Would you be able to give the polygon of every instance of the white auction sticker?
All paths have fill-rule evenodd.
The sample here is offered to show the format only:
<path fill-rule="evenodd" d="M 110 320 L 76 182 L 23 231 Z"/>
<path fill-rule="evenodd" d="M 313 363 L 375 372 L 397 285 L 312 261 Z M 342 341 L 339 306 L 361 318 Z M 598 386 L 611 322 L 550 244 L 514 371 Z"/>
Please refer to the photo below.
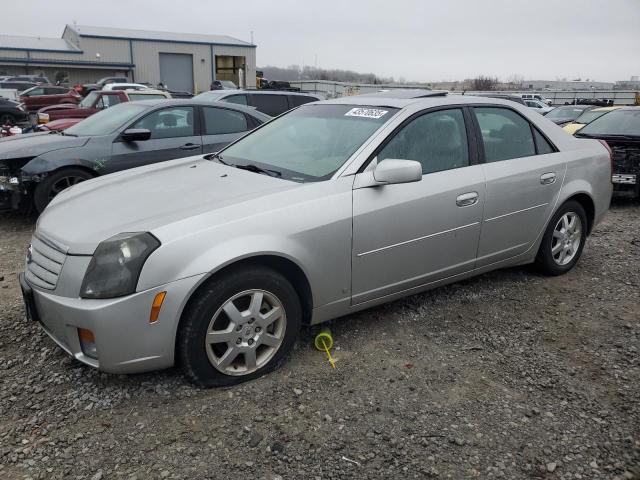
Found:
<path fill-rule="evenodd" d="M 378 119 L 388 113 L 388 111 L 379 109 L 369 108 L 353 108 L 346 113 L 345 116 L 363 117 L 367 118 Z"/>

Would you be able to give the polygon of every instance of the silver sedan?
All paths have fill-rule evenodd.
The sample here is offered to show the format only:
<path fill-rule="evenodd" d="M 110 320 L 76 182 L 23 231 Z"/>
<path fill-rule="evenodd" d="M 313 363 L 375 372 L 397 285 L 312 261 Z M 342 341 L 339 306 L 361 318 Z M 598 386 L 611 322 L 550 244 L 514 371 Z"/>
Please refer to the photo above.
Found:
<path fill-rule="evenodd" d="M 436 94 L 420 98 L 351 97 L 308 104 L 275 119 L 216 154 L 186 158 L 112 174 L 74 186 L 58 195 L 41 215 L 29 249 L 25 273 L 20 278 L 29 317 L 39 321 L 54 341 L 81 362 L 111 373 L 139 372 L 179 365 L 190 380 L 202 386 L 229 385 L 258 377 L 280 365 L 291 351 L 301 328 L 498 268 L 533 263 L 547 275 L 561 275 L 575 267 L 588 235 L 607 211 L 612 191 L 610 153 L 598 140 L 577 140 L 527 107 L 505 100 Z"/>

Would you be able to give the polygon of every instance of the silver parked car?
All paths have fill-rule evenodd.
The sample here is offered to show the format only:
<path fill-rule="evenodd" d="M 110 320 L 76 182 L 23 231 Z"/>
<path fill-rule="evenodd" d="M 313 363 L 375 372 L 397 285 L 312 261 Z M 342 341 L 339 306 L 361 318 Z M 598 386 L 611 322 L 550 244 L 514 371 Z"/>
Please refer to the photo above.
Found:
<path fill-rule="evenodd" d="M 494 269 L 535 262 L 544 273 L 555 276 L 569 271 L 580 257 L 587 236 L 607 211 L 612 191 L 610 155 L 600 141 L 575 139 L 528 107 L 501 99 L 440 95 L 429 98 L 350 97 L 304 105 L 264 125 L 219 152 L 150 165 L 83 182 L 58 194 L 40 217 L 20 280 L 29 316 L 38 320 L 57 344 L 80 361 L 107 372 L 124 373 L 154 370 L 178 364 L 190 380 L 204 386 L 227 385 L 258 377 L 280 365 L 291 350 L 302 325 L 314 324 Z"/>

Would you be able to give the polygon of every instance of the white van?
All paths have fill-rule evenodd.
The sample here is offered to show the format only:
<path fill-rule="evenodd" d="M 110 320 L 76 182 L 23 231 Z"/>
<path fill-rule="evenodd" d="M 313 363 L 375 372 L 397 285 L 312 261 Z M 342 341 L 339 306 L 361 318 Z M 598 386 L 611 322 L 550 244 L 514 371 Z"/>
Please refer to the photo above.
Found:
<path fill-rule="evenodd" d="M 548 105 L 552 105 L 552 101 L 548 99 L 546 99 L 539 94 L 521 94 L 520 96 L 524 99 L 538 100 L 543 102 Z"/>

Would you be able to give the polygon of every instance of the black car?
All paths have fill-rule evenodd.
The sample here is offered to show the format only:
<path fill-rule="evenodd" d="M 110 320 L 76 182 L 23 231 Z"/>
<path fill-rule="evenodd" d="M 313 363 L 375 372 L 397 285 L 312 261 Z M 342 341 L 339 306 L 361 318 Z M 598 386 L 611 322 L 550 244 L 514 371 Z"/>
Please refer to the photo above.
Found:
<path fill-rule="evenodd" d="M 593 109 L 596 106 L 590 105 L 567 105 L 561 106 L 555 108 L 545 115 L 548 119 L 561 126 L 562 126 L 575 120 L 586 111 Z"/>
<path fill-rule="evenodd" d="M 59 134 L 53 132 L 17 135 L 0 140 L 0 209 L 13 209 L 33 204 L 40 213 L 53 197 L 66 188 L 93 177 L 149 164 L 188 156 L 215 152 L 271 118 L 246 106 L 223 103 L 198 102 L 187 100 L 147 100 L 120 104 L 95 114 Z"/>
<path fill-rule="evenodd" d="M 18 102 L 2 98 L 0 98 L 0 126 L 7 125 L 14 125 L 27 122 L 29 120 L 28 113 L 20 106 Z"/>
<path fill-rule="evenodd" d="M 610 112 L 598 118 L 585 126 L 576 133 L 574 137 L 583 138 L 592 138 L 605 141 L 611 150 L 612 160 L 612 182 L 614 186 L 614 193 L 625 194 L 640 198 L 640 107 L 624 107 Z"/>

